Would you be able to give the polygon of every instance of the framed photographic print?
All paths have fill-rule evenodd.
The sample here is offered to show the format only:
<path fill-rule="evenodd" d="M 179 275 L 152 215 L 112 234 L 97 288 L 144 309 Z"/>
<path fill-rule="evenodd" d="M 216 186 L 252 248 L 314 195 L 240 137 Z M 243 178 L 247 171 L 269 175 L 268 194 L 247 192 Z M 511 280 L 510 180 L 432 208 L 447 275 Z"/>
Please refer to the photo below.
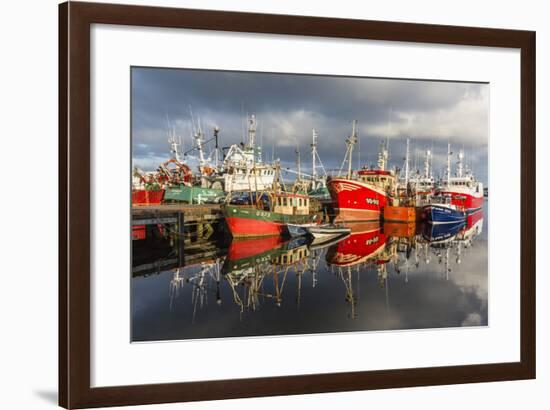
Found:
<path fill-rule="evenodd" d="M 59 124 L 60 132 L 59 405 L 77 408 L 525 379 L 535 378 L 535 33 L 526 31 L 72 2 L 60 4 Z"/>

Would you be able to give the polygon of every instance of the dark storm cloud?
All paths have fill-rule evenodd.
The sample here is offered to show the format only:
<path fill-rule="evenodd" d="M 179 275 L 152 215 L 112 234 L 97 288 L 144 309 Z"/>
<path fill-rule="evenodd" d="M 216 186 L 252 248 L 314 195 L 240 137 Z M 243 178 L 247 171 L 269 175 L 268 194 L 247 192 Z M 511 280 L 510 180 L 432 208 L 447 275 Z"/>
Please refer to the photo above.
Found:
<path fill-rule="evenodd" d="M 432 147 L 438 159 L 445 157 L 447 140 L 453 144 L 455 152 L 464 146 L 468 159 L 482 181 L 487 178 L 488 106 L 488 86 L 482 84 L 316 76 L 146 68 L 132 68 L 133 157 L 136 165 L 152 169 L 169 155 L 167 133 L 171 127 L 184 138 L 186 149 L 191 147 L 190 107 L 208 135 L 214 126 L 220 127 L 223 146 L 243 140 L 244 129 L 243 120 L 247 114 L 255 113 L 258 119 L 258 138 L 263 144 L 265 158 L 270 159 L 273 153 L 289 165 L 293 164 L 295 147 L 300 147 L 306 170 L 312 127 L 319 133 L 319 152 L 327 168 L 339 168 L 345 151 L 344 139 L 351 133 L 351 120 L 359 120 L 360 149 L 355 160 L 365 164 L 375 162 L 380 140 L 386 137 L 390 139 L 391 166 L 402 166 L 405 137 L 412 137 L 413 155 Z M 434 163 L 434 169 L 440 168 L 442 164 Z"/>

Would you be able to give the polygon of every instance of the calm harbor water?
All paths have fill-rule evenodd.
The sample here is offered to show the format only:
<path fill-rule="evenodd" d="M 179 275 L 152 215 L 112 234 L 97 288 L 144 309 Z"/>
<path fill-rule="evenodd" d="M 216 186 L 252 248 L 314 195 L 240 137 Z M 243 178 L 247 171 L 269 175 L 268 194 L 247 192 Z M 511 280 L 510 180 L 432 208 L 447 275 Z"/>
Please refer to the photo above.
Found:
<path fill-rule="evenodd" d="M 483 210 L 469 216 L 466 224 L 433 228 L 429 225 L 361 223 L 350 224 L 352 235 L 332 243 L 317 243 L 303 238 L 287 241 L 277 238 L 232 241 L 222 235 L 214 235 L 212 240 L 195 246 L 189 245 L 181 253 L 168 233 L 164 232 L 165 239 L 154 242 L 133 241 L 133 270 L 131 282 L 132 341 L 148 341 L 340 332 L 482 326 L 488 324 L 488 249 L 487 244 L 488 218 L 486 202 Z"/>

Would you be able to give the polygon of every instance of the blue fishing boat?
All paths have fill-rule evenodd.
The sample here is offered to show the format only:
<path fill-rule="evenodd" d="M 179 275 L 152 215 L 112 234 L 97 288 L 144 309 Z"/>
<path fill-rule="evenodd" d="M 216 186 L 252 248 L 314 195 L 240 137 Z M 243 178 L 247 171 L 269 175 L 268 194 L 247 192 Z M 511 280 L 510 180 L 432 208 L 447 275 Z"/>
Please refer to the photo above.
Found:
<path fill-rule="evenodd" d="M 432 204 L 426 205 L 423 209 L 423 214 L 426 221 L 433 224 L 454 224 L 464 222 L 466 218 L 466 214 L 464 210 L 458 208 L 452 205 L 440 204 Z"/>
<path fill-rule="evenodd" d="M 460 207 L 451 203 L 452 198 L 449 196 L 444 196 L 442 195 L 433 197 L 431 203 L 423 207 L 422 212 L 422 217 L 426 222 L 434 224 L 454 224 L 464 222 L 466 219 L 466 213 L 463 207 Z"/>

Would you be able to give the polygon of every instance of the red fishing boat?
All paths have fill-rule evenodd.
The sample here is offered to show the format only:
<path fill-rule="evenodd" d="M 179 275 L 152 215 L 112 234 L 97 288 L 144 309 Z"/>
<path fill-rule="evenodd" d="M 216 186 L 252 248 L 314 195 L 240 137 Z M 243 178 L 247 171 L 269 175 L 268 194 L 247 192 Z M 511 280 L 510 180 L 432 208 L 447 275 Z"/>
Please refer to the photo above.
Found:
<path fill-rule="evenodd" d="M 275 169 L 275 182 L 272 190 L 262 193 L 250 193 L 247 202 L 241 205 L 225 204 L 222 208 L 226 223 L 231 233 L 234 238 L 265 236 L 279 236 L 287 234 L 287 224 L 306 224 L 314 222 L 316 216 L 310 215 L 310 199 L 308 195 L 284 191 L 284 186 L 281 182 L 280 175 L 280 166 L 277 162 Z"/>
<path fill-rule="evenodd" d="M 262 196 L 258 202 L 252 205 L 224 205 L 223 210 L 226 223 L 233 237 L 279 236 L 286 234 L 286 224 L 303 224 L 312 222 L 312 216 L 309 215 L 309 197 L 306 195 L 281 192 Z"/>
<path fill-rule="evenodd" d="M 181 189 L 192 186 L 194 178 L 193 174 L 189 166 L 182 161 L 179 154 L 179 144 L 176 138 L 175 134 L 171 134 L 168 141 L 171 147 L 172 158 L 159 165 L 158 169 L 153 172 L 144 172 L 135 167 L 133 172 L 132 191 L 132 205 L 142 206 L 145 205 L 160 205 L 164 199 L 170 200 L 174 199 L 173 191 L 173 187 L 177 187 Z"/>
<path fill-rule="evenodd" d="M 388 156 L 387 145 L 383 142 L 378 160 L 378 169 L 363 168 L 356 172 L 352 172 L 352 158 L 353 148 L 357 141 L 356 121 L 354 121 L 352 135 L 346 140 L 347 150 L 344 162 L 348 162 L 348 171 L 346 177 L 334 177 L 329 179 L 327 184 L 333 203 L 335 213 L 339 221 L 362 221 L 379 220 L 384 207 L 388 204 L 395 189 L 395 174 L 385 169 Z"/>
<path fill-rule="evenodd" d="M 135 205 L 141 206 L 160 205 L 164 196 L 165 190 L 163 189 L 154 190 L 142 189 L 132 190 L 132 204 Z"/>

